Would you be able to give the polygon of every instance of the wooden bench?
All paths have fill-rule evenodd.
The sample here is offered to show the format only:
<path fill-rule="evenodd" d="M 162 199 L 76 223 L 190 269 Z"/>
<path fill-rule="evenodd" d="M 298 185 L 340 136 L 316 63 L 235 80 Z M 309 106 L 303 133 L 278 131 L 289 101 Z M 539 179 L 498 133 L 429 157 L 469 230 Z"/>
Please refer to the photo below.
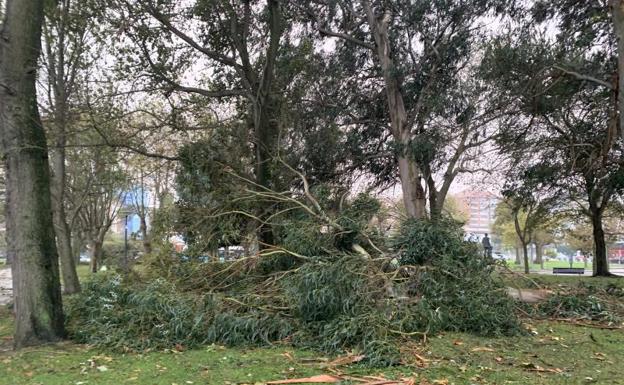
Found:
<path fill-rule="evenodd" d="M 554 267 L 553 270 L 553 274 L 576 274 L 581 275 L 585 274 L 585 269 L 583 268 L 578 268 L 558 267 Z"/>

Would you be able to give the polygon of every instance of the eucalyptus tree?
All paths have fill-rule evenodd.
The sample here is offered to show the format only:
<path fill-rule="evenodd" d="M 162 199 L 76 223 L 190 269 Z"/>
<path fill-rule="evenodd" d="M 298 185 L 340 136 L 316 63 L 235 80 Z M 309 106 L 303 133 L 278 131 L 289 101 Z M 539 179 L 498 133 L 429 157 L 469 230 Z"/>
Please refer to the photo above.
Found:
<path fill-rule="evenodd" d="M 515 162 L 514 167 L 523 171 L 514 174 L 532 183 L 539 183 L 551 194 L 567 197 L 592 223 L 596 262 L 594 274 L 600 276 L 609 275 L 603 221 L 605 210 L 623 187 L 624 161 L 620 136 L 617 84 L 617 41 L 606 2 L 539 2 L 527 13 L 531 16 L 515 31 L 493 45 L 484 62 L 484 71 L 492 82 L 492 97 L 510 101 L 521 113 L 506 122 L 499 142 L 503 151 L 511 155 Z M 544 25 L 555 30 L 554 37 L 544 33 Z"/>
<path fill-rule="evenodd" d="M 363 150 L 370 148 L 378 153 L 364 156 L 376 160 L 366 163 L 375 174 L 388 179 L 398 177 L 401 183 L 404 203 L 409 216 L 419 218 L 426 217 L 427 188 L 432 215 L 439 215 L 450 186 L 457 175 L 466 168 L 465 157 L 474 159 L 474 151 L 490 134 L 480 136 L 493 111 L 478 98 L 480 86 L 466 80 L 470 77 L 471 57 L 475 55 L 477 42 L 486 37 L 481 24 L 485 15 L 492 16 L 511 5 L 511 1 L 412 1 L 325 1 L 300 2 L 300 7 L 310 22 L 312 30 L 335 42 L 334 54 L 342 67 L 346 85 L 350 90 L 354 116 L 350 122 L 359 132 L 358 138 Z M 442 174 L 442 184 L 437 186 L 435 174 Z"/>
<path fill-rule="evenodd" d="M 36 85 L 38 63 L 41 47 L 41 33 L 44 16 L 44 0 L 6 0 L 3 22 L 0 26 L 0 125 L 1 149 L 6 175 L 7 202 L 6 206 L 8 253 L 11 257 L 15 319 L 14 346 L 19 347 L 57 340 L 65 336 L 58 263 L 58 255 L 55 242 L 50 193 L 50 179 L 46 138 L 38 111 Z"/>

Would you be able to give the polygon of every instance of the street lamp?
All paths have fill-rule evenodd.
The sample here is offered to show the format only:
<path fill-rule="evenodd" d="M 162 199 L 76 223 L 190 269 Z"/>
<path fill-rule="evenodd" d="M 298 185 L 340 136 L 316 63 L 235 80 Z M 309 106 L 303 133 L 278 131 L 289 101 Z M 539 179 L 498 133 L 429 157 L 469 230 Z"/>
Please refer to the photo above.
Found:
<path fill-rule="evenodd" d="M 125 216 L 124 235 L 124 270 L 127 270 L 128 266 L 128 215 L 126 212 Z"/>

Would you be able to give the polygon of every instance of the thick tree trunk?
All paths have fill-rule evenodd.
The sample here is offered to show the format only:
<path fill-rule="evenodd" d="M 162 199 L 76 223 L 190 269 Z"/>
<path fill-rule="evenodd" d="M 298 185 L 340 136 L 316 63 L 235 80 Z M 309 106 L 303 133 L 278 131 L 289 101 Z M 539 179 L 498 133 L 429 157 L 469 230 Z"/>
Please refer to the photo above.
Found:
<path fill-rule="evenodd" d="M 58 255 L 55 242 L 50 193 L 50 180 L 47 145 L 38 110 L 36 88 L 37 63 L 40 51 L 40 43 L 44 4 L 43 0 L 7 0 L 5 19 L 0 31 L 0 130 L 6 174 L 7 206 L 7 232 L 11 240 L 9 244 L 10 252 L 13 257 L 12 269 L 15 318 L 14 344 L 16 348 L 57 340 L 65 336 L 58 262 Z"/>
<path fill-rule="evenodd" d="M 252 101 L 253 129 L 255 144 L 255 161 L 256 183 L 268 189 L 277 189 L 273 170 L 275 166 L 274 162 L 278 149 L 279 144 L 278 140 L 279 132 L 278 118 L 279 108 L 274 89 L 275 69 L 281 37 L 284 32 L 284 24 L 280 2 L 276 0 L 268 0 L 269 43 L 266 54 L 266 61 Z M 274 244 L 273 229 L 269 225 L 258 223 L 258 238 L 261 247 L 267 247 Z M 270 203 L 261 206 L 260 218 L 270 215 L 272 209 Z M 255 78 L 252 68 L 248 68 L 249 78 Z"/>
<path fill-rule="evenodd" d="M 398 165 L 404 203 L 408 217 L 420 219 L 426 217 L 426 197 L 421 183 L 422 171 L 417 163 L 409 157 L 410 134 L 411 130 L 406 121 L 408 121 L 399 79 L 391 54 L 391 48 L 388 31 L 388 24 L 391 16 L 387 13 L 378 19 L 375 15 L 368 1 L 361 1 L 366 13 L 368 23 L 374 38 L 376 58 L 382 70 L 391 125 L 391 132 L 395 141 L 399 144 Z"/>
<path fill-rule="evenodd" d="M 543 246 L 541 243 L 537 242 L 535 244 L 536 248 L 535 252 L 536 254 L 535 263 L 539 264 L 541 269 L 545 268 L 544 267 L 543 254 Z"/>
<path fill-rule="evenodd" d="M 594 257 L 595 267 L 594 276 L 610 276 L 607 255 L 605 236 L 602 223 L 602 214 L 601 210 L 595 207 L 590 207 L 595 253 Z"/>
<path fill-rule="evenodd" d="M 398 160 L 403 200 L 408 217 L 413 218 L 421 219 L 426 217 L 426 199 L 424 190 L 421 184 L 420 170 L 415 162 L 410 160 L 404 156 L 399 156 Z"/>

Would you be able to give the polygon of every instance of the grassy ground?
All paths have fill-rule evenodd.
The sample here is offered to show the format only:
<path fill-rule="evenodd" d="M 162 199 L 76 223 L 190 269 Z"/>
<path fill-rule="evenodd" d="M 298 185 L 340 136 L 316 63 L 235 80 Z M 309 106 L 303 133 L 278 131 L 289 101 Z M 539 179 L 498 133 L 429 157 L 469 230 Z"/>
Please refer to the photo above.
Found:
<path fill-rule="evenodd" d="M 516 384 L 624 384 L 624 366 L 621 361 L 624 356 L 624 329 L 611 330 L 582 325 L 549 321 L 532 321 L 527 323 L 528 335 L 504 338 L 488 338 L 459 333 L 447 333 L 430 337 L 425 345 L 405 344 L 403 358 L 407 365 L 386 369 L 372 369 L 357 365 L 329 369 L 325 363 L 329 357 L 310 351 L 294 350 L 287 346 L 258 349 L 237 349 L 212 346 L 180 352 L 158 351 L 141 354 L 123 354 L 99 350 L 68 342 L 11 352 L 12 317 L 8 310 L 0 308 L 0 385 L 114 385 L 131 384 L 166 385 L 209 384 L 229 385 L 240 384 L 261 384 L 266 381 L 322 374 L 346 374 L 354 376 L 374 375 L 389 378 L 411 377 L 418 385 Z M 624 286 L 624 279 L 601 279 L 585 277 L 529 275 L 543 285 L 553 287 L 558 285 L 573 286 L 580 284 L 606 285 L 611 284 Z M 530 287 L 530 280 L 514 276 L 512 284 Z M 79 271 L 80 279 L 87 279 L 89 275 L 87 267 L 81 264 Z"/>
<path fill-rule="evenodd" d="M 551 261 L 544 262 L 544 269 L 551 270 L 555 267 L 570 267 L 569 261 L 557 261 L 553 260 Z M 591 273 L 592 267 L 591 263 L 586 264 L 581 261 L 574 261 L 572 267 L 579 268 L 584 268 L 588 271 L 585 273 Z M 524 266 L 515 264 L 513 260 L 507 262 L 507 266 L 511 269 L 520 271 L 524 270 Z M 534 270 L 541 270 L 541 265 L 537 264 L 531 263 L 529 268 L 533 271 Z M 610 268 L 624 268 L 624 265 L 612 263 L 610 263 Z"/>
<path fill-rule="evenodd" d="M 603 288 L 609 286 L 624 287 L 624 277 L 615 277 L 609 278 L 572 275 L 546 275 L 533 273 L 526 275 L 523 273 L 516 273 L 514 274 L 505 274 L 504 279 L 507 285 L 513 287 L 526 288 L 547 287 L 545 288 L 556 289 L 561 286 L 570 287 L 577 287 L 580 285 L 593 286 Z"/>
<path fill-rule="evenodd" d="M 382 375 L 388 378 L 415 377 L 418 384 L 624 384 L 624 367 L 621 362 L 624 352 L 624 331 L 603 329 L 552 322 L 535 322 L 526 326 L 532 331 L 531 335 L 506 338 L 485 338 L 459 333 L 448 333 L 431 337 L 426 345 L 405 349 L 404 359 L 413 364 L 382 370 L 373 370 L 356 365 L 334 369 L 353 376 Z M 101 351 L 69 343 L 63 343 L 14 352 L 6 351 L 0 353 L 0 384 L 13 385 L 91 385 L 152 384 L 156 385 L 211 384 L 229 385 L 236 384 L 258 384 L 264 381 L 329 373 L 334 373 L 313 360 L 326 357 L 309 351 L 294 351 L 287 346 L 259 349 L 233 349 L 213 346 L 182 352 L 153 352 L 142 354 L 123 354 Z M 12 321 L 7 310 L 0 312 L 0 337 L 5 348 L 11 343 Z"/>

